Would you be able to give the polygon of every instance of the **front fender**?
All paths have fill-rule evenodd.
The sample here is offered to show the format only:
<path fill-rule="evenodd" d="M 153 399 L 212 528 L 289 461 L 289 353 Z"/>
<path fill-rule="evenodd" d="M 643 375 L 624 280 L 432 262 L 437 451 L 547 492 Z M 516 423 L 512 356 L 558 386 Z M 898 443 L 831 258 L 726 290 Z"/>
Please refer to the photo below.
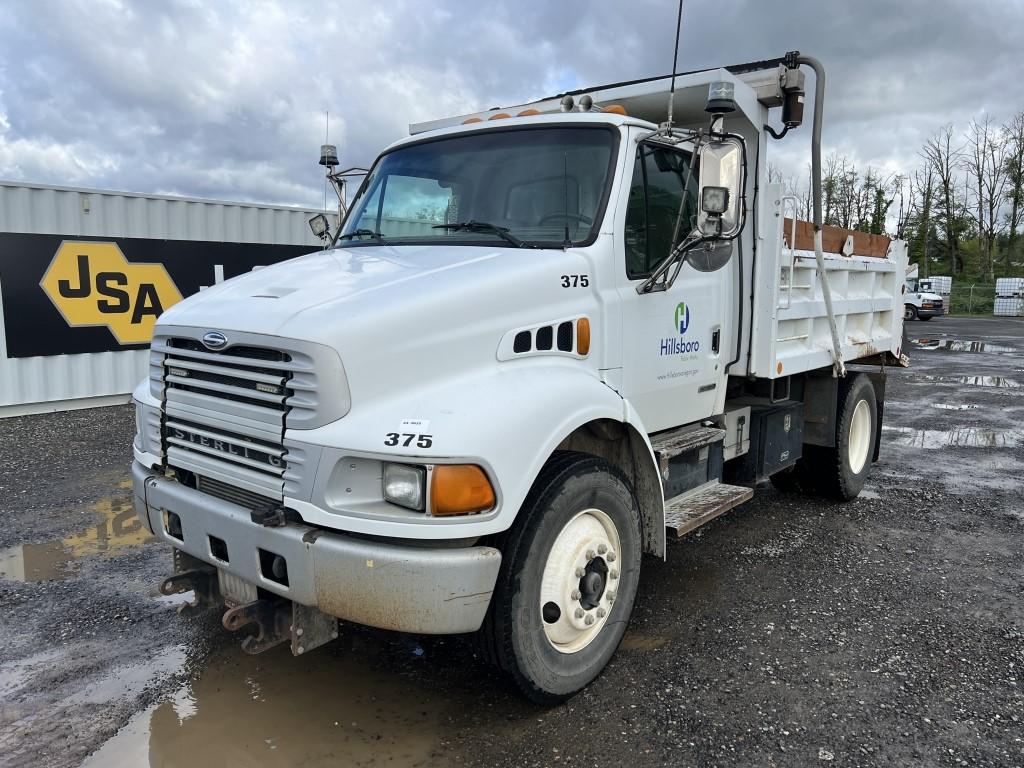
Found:
<path fill-rule="evenodd" d="M 568 361 L 537 362 L 526 365 L 511 365 L 490 373 L 453 379 L 425 390 L 411 386 L 401 395 L 367 404 L 355 403 L 346 417 L 316 430 L 288 430 L 287 440 L 325 448 L 323 455 L 338 455 L 331 448 L 380 459 L 428 464 L 455 461 L 478 464 L 485 468 L 497 490 L 498 504 L 490 513 L 456 518 L 406 517 L 402 519 L 381 519 L 324 509 L 299 499 L 286 499 L 286 504 L 297 509 L 307 522 L 372 535 L 427 539 L 449 539 L 481 536 L 504 531 L 512 524 L 537 475 L 554 449 L 579 426 L 601 418 L 631 423 L 640 435 L 647 436 L 634 413 L 618 394 L 585 369 Z M 388 445 L 389 433 L 429 435 L 430 447 L 417 447 L 418 437 L 408 447 Z M 317 482 L 333 471 L 322 458 L 317 473 Z"/>

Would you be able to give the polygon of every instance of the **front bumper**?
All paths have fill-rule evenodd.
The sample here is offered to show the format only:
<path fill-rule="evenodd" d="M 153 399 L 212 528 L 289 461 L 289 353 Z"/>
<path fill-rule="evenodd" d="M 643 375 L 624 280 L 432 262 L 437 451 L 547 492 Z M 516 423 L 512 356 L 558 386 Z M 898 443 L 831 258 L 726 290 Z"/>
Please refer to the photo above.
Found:
<path fill-rule="evenodd" d="M 944 314 L 943 310 L 940 306 L 939 308 L 921 308 L 917 310 L 918 317 L 928 317 L 928 318 L 940 316 Z"/>
<path fill-rule="evenodd" d="M 484 620 L 502 558 L 498 550 L 482 546 L 460 547 L 414 546 L 350 536 L 300 524 L 268 528 L 252 522 L 248 509 L 200 492 L 152 472 L 141 463 L 134 462 L 133 473 L 136 512 L 145 526 L 166 543 L 263 589 L 345 620 L 386 629 L 426 634 L 450 634 L 476 631 Z M 259 550 L 283 557 L 287 563 L 288 585 L 264 577 Z M 176 513 L 181 520 L 182 540 L 171 536 L 165 528 L 164 511 Z M 227 544 L 227 563 L 213 556 L 209 537 L 214 536 Z"/>

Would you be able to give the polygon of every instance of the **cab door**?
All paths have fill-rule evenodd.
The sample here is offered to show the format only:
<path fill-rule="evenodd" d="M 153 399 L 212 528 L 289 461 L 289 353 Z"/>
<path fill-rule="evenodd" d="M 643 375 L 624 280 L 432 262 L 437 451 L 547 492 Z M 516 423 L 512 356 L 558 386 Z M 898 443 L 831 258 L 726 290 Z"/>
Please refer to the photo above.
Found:
<path fill-rule="evenodd" d="M 683 148 L 642 143 L 637 145 L 626 205 L 620 204 L 616 248 L 622 318 L 622 395 L 634 406 L 649 433 L 711 417 L 716 411 L 716 402 L 724 397 L 724 366 L 728 362 L 723 325 L 727 313 L 730 268 L 705 273 L 685 264 L 671 289 L 638 295 L 637 289 L 671 250 L 674 241 L 679 242 L 694 229 L 697 213 L 698 183 L 696 171 L 690 175 L 691 152 Z"/>

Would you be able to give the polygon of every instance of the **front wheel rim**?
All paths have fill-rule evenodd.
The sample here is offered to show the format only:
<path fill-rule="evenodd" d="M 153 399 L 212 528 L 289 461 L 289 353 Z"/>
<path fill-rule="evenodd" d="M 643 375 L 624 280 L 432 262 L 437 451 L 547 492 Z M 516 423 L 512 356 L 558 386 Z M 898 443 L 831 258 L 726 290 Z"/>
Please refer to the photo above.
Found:
<path fill-rule="evenodd" d="M 550 549 L 542 576 L 539 607 L 546 639 L 555 650 L 568 654 L 580 651 L 594 640 L 608 621 L 620 582 L 621 548 L 617 528 L 609 516 L 601 510 L 590 508 L 577 513 L 562 529 Z"/>
<path fill-rule="evenodd" d="M 870 406 L 866 400 L 860 399 L 857 404 L 852 415 L 849 433 L 848 459 L 851 471 L 855 474 L 859 474 L 866 463 L 869 451 L 871 438 L 871 423 Z"/>

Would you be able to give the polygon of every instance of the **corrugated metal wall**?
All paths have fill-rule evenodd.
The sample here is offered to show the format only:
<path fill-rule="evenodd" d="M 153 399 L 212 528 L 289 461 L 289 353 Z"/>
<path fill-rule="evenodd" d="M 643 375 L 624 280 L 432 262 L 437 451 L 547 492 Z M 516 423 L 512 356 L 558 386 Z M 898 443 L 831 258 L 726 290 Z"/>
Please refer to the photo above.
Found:
<path fill-rule="evenodd" d="M 119 238 L 120 237 L 293 245 L 309 245 L 311 250 L 321 245 L 308 228 L 308 218 L 319 211 L 298 208 L 121 193 L 108 191 L 0 182 L 0 232 Z M 146 374 L 148 351 L 140 350 L 8 359 L 0 305 L 0 416 L 97 404 L 129 393 Z"/>

